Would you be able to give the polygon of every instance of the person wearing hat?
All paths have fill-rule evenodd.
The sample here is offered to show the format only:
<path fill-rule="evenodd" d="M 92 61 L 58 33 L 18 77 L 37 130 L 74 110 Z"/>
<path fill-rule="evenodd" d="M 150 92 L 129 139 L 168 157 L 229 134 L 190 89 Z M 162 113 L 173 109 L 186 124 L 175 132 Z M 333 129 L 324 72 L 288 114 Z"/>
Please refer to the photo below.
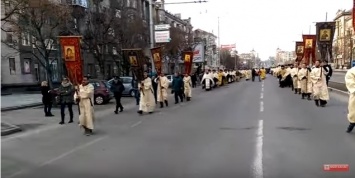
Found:
<path fill-rule="evenodd" d="M 122 92 L 126 89 L 125 88 L 122 82 L 121 82 L 119 77 L 117 76 L 113 78 L 115 79 L 114 80 L 112 84 L 110 90 L 111 88 L 111 92 L 115 95 L 114 96 L 116 103 L 116 105 L 114 113 L 117 114 L 118 114 L 118 109 L 120 109 L 119 112 L 122 112 L 124 108 L 123 107 L 121 103 Z"/>
<path fill-rule="evenodd" d="M 347 116 L 348 120 L 350 123 L 347 129 L 347 133 L 349 133 L 354 129 L 355 125 L 355 67 L 352 67 L 352 68 L 348 70 L 345 76 L 345 83 L 347 88 L 349 92 L 348 112 Z"/>
<path fill-rule="evenodd" d="M 156 91 L 157 97 L 157 102 L 161 103 L 160 104 L 160 108 L 164 108 L 164 102 L 167 107 L 168 105 L 168 99 L 167 101 L 168 96 L 168 92 L 167 92 L 169 85 L 169 81 L 167 77 L 165 76 L 163 72 L 161 72 L 159 76 L 154 79 L 154 81 L 157 85 L 157 93 Z"/>
<path fill-rule="evenodd" d="M 146 72 L 144 72 L 144 78 L 138 85 L 139 91 L 140 89 L 140 100 L 138 114 L 143 114 L 143 112 L 148 112 L 149 114 L 153 113 L 155 106 L 155 102 L 153 90 L 152 86 L 152 82 L 151 78 L 148 77 L 148 73 Z"/>

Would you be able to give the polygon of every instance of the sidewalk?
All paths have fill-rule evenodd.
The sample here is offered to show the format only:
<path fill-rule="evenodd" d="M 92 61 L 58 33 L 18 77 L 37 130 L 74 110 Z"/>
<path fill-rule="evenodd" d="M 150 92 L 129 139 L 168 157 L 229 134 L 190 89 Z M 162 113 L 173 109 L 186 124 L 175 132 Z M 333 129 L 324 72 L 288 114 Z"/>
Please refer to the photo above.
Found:
<path fill-rule="evenodd" d="M 42 95 L 40 94 L 11 94 L 13 95 L 9 95 L 1 96 L 1 111 L 7 111 L 31 107 L 42 105 Z"/>

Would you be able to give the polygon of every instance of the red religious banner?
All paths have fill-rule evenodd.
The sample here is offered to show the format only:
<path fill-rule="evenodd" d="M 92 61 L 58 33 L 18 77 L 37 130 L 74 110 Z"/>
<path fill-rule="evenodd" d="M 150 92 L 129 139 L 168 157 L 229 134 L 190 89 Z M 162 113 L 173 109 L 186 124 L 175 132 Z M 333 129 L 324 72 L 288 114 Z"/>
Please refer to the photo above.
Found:
<path fill-rule="evenodd" d="M 183 59 L 185 66 L 185 74 L 189 74 L 190 75 L 192 70 L 192 66 L 193 60 L 192 62 L 194 52 L 192 51 L 186 51 L 184 52 L 183 53 Z"/>
<path fill-rule="evenodd" d="M 81 84 L 83 77 L 82 67 L 81 50 L 81 36 L 59 36 L 59 40 L 61 45 L 63 59 L 68 72 L 68 77 L 73 84 L 76 85 Z"/>
<path fill-rule="evenodd" d="M 355 0 L 353 0 L 353 7 L 352 14 L 353 26 L 354 32 L 355 30 Z"/>
<path fill-rule="evenodd" d="M 153 59 L 154 65 L 158 75 L 159 74 L 162 72 L 162 48 L 160 47 L 155 47 L 157 48 L 153 48 L 152 47 L 151 52 Z"/>
<path fill-rule="evenodd" d="M 303 35 L 303 39 L 304 53 L 303 57 L 304 61 L 302 61 L 308 65 L 313 65 L 311 64 L 315 63 L 316 57 L 315 53 L 316 49 L 316 35 Z"/>
<path fill-rule="evenodd" d="M 302 58 L 304 54 L 304 43 L 299 41 L 295 43 L 297 44 L 296 45 L 295 49 L 296 55 L 297 57 L 296 62 L 301 62 Z"/>
<path fill-rule="evenodd" d="M 125 62 L 127 62 L 130 66 L 131 71 L 133 72 L 138 81 L 140 81 L 144 80 L 144 68 L 145 62 L 144 55 L 142 49 L 138 48 L 136 49 L 122 49 L 122 51 Z"/>
<path fill-rule="evenodd" d="M 228 45 L 221 45 L 221 49 L 226 49 L 230 50 L 237 47 L 236 46 L 235 44 L 230 44 Z"/>

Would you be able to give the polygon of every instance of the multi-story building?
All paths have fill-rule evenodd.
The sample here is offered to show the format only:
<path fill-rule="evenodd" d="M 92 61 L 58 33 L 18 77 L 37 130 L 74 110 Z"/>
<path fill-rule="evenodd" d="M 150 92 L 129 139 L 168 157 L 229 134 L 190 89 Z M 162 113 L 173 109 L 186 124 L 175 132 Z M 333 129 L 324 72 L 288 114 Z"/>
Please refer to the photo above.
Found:
<path fill-rule="evenodd" d="M 353 30 L 352 19 L 352 10 L 338 10 L 338 11 L 334 20 L 336 22 L 336 26 L 333 43 L 333 61 L 336 68 L 339 68 L 350 67 L 351 61 L 351 60 L 355 59 L 354 54 L 355 56 L 354 40 L 355 34 Z"/>
<path fill-rule="evenodd" d="M 199 54 L 196 55 L 200 55 L 200 58 L 195 60 L 195 63 L 203 63 L 210 68 L 215 68 L 219 66 L 218 55 L 216 48 L 217 47 L 216 42 L 217 36 L 212 33 L 199 29 L 195 29 L 194 32 L 195 49 L 195 53 L 202 51 L 205 53 L 203 55 Z"/>
<path fill-rule="evenodd" d="M 295 61 L 296 55 L 297 54 L 293 51 L 284 51 L 279 48 L 277 48 L 276 52 L 275 63 L 279 65 L 280 64 L 291 63 L 294 59 Z"/>

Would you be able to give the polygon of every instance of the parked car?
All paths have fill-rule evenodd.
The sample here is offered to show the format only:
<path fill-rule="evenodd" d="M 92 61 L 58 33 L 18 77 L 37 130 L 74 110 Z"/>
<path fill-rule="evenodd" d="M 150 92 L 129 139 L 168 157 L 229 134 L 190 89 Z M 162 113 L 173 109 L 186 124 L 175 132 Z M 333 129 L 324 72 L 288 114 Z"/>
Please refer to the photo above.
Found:
<path fill-rule="evenodd" d="M 120 77 L 120 79 L 123 84 L 125 88 L 125 89 L 122 93 L 123 96 L 129 96 L 133 97 L 135 96 L 135 92 L 137 89 L 132 86 L 132 79 L 134 79 L 130 76 L 122 76 L 124 77 Z M 114 80 L 115 79 L 110 79 L 108 82 L 109 88 L 110 88 Z"/>
<path fill-rule="evenodd" d="M 113 93 L 109 90 L 109 86 L 106 80 L 98 80 L 92 79 L 88 82 L 94 86 L 94 101 L 96 105 L 102 105 L 108 103 L 113 97 Z M 53 90 L 53 94 L 55 97 L 59 95 L 58 88 L 57 88 Z M 57 102 L 56 100 L 54 101 Z M 58 103 L 54 103 L 56 104 Z"/>
<path fill-rule="evenodd" d="M 174 75 L 166 75 L 166 76 L 169 81 L 169 87 L 173 86 L 172 85 L 172 83 Z"/>

